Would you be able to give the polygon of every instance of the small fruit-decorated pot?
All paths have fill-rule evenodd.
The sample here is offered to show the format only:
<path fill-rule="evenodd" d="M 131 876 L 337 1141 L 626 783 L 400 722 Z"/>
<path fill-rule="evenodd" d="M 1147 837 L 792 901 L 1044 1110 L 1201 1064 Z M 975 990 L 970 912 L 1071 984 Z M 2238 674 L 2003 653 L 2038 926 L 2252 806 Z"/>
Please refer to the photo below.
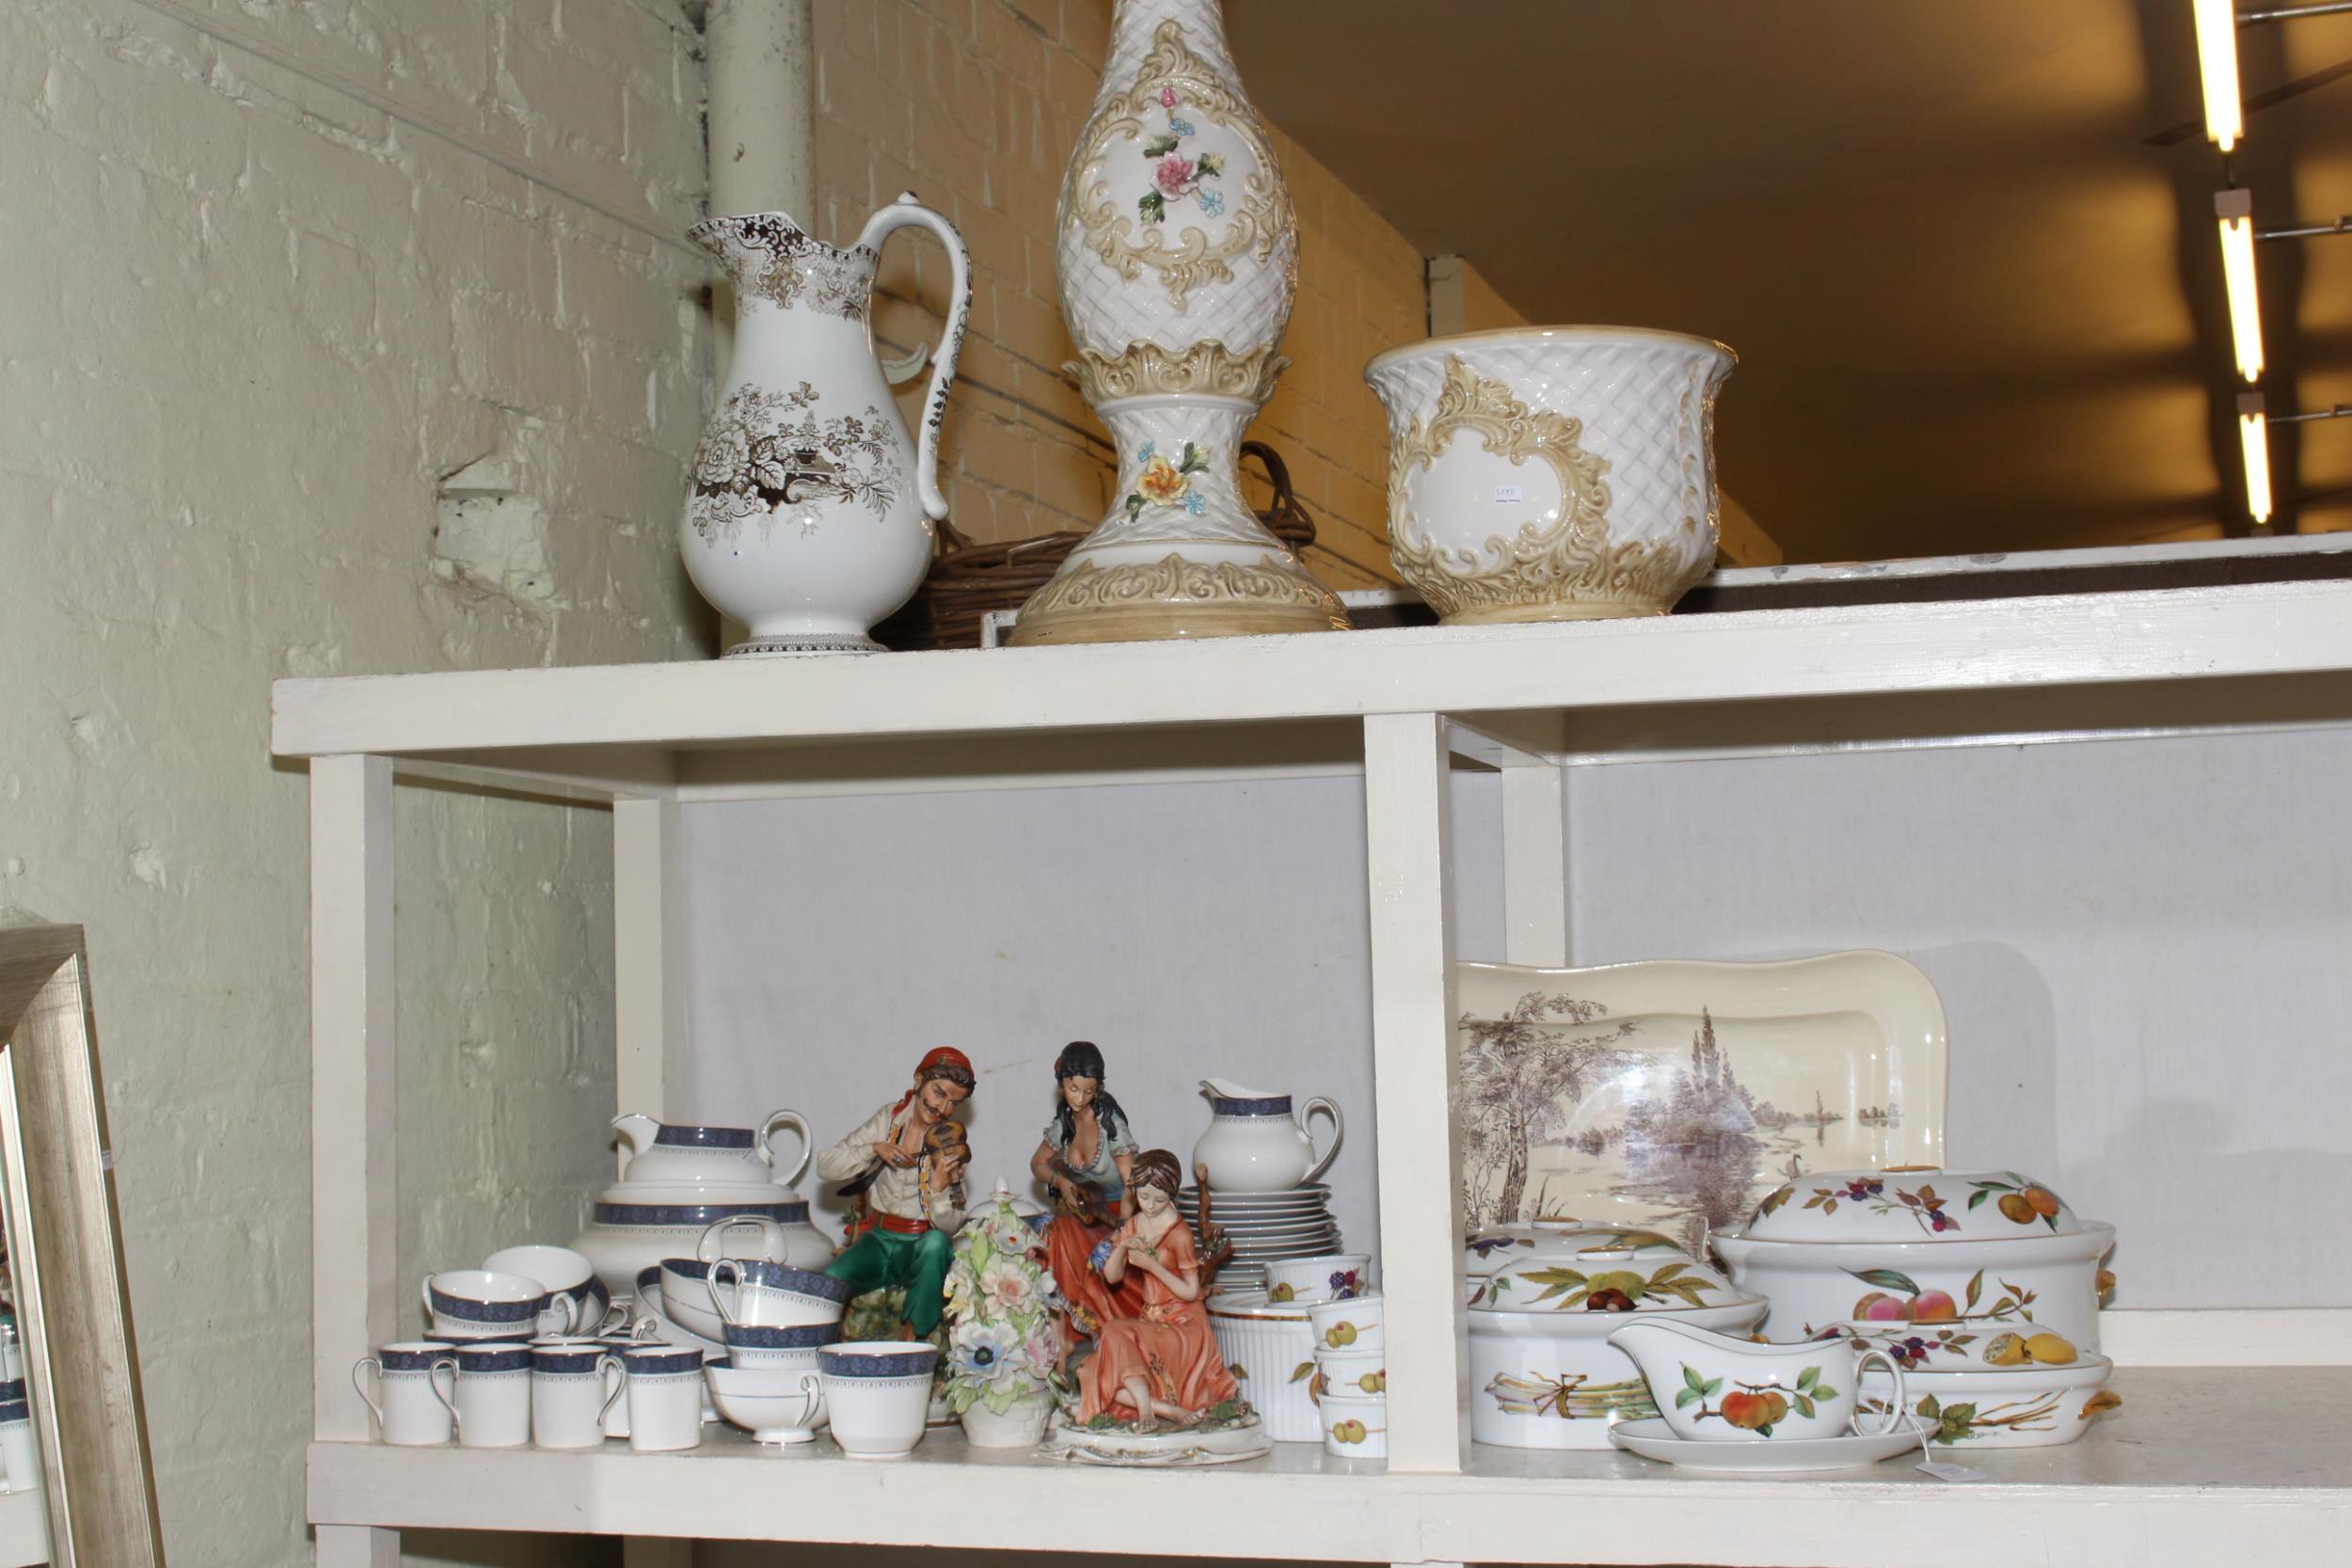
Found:
<path fill-rule="evenodd" d="M 1386 1397 L 1385 1350 L 1334 1351 L 1318 1347 L 1314 1354 L 1316 1371 L 1313 1392 L 1317 1400 L 1333 1395 L 1349 1398 L 1365 1397 Z"/>
<path fill-rule="evenodd" d="M 1614 1421 L 1660 1415 L 1635 1362 L 1608 1338 L 1629 1321 L 1659 1319 L 1727 1333 L 1744 1333 L 1767 1311 L 1768 1302 L 1741 1291 L 1657 1232 L 1556 1220 L 1485 1232 L 1470 1239 L 1464 1262 L 1471 1279 L 1469 1313 L 1472 1435 L 1479 1442 L 1516 1448 L 1606 1449 Z"/>
<path fill-rule="evenodd" d="M 1305 1307 L 1293 1304 L 1272 1305 L 1263 1291 L 1221 1293 L 1210 1297 L 1206 1309 L 1220 1351 L 1239 1383 L 1241 1391 L 1263 1422 L 1266 1436 L 1276 1442 L 1314 1442 L 1323 1431 L 1312 1396 L 1315 1341 Z"/>
<path fill-rule="evenodd" d="M 1322 1423 L 1326 1451 L 1337 1456 L 1359 1459 L 1386 1459 L 1387 1428 L 1385 1397 L 1348 1396 L 1336 1391 L 1319 1397 L 1317 1406 Z"/>
<path fill-rule="evenodd" d="M 1872 1363 L 1883 1365 L 1897 1404 L 1903 1401 L 1904 1372 L 1888 1353 L 1863 1340 L 1837 1336 L 1798 1344 L 1760 1343 L 1661 1320 L 1657 1315 L 1624 1324 L 1608 1340 L 1633 1357 L 1647 1384 L 1654 1401 L 1675 1436 L 1693 1441 L 1762 1441 L 1883 1434 L 1892 1430 L 1900 1418 L 1883 1404 L 1875 1415 L 1864 1416 L 1860 1396 L 1861 1372 Z"/>
<path fill-rule="evenodd" d="M 1895 1398 L 1922 1421 L 1934 1444 L 1971 1449 L 2053 1446 L 2073 1442 L 2087 1431 L 2094 1418 L 2122 1402 L 2106 1387 L 2114 1368 L 2107 1356 L 2090 1354 L 2057 1364 L 2033 1360 L 1988 1365 L 1981 1362 L 1916 1367 L 1905 1372 L 1902 1393 L 1897 1397 L 1884 1375 L 1866 1370 L 1861 1380 L 1862 1408 L 1866 1415 L 1884 1411 Z"/>
<path fill-rule="evenodd" d="M 1803 1339 L 1845 1321 L 1985 1334 L 2055 1332 L 2086 1353 L 2098 1350 L 2098 1310 L 2109 1281 L 2099 1266 L 2114 1241 L 2113 1226 L 2081 1219 L 2049 1186 L 2012 1171 L 1897 1168 L 1881 1171 L 1837 1171 L 1803 1176 L 1768 1195 L 1743 1227 L 1716 1233 L 1711 1243 L 1740 1288 L 1771 1298 L 1762 1332 L 1775 1339 Z"/>
<path fill-rule="evenodd" d="M 1318 1351 L 1380 1351 L 1385 1348 L 1382 1298 L 1376 1291 L 1353 1297 L 1311 1304 L 1305 1310 Z"/>
<path fill-rule="evenodd" d="M 1370 1255 L 1350 1253 L 1267 1262 L 1265 1266 L 1268 1296 L 1271 1303 L 1308 1305 L 1329 1301 L 1354 1300 L 1373 1290 Z"/>

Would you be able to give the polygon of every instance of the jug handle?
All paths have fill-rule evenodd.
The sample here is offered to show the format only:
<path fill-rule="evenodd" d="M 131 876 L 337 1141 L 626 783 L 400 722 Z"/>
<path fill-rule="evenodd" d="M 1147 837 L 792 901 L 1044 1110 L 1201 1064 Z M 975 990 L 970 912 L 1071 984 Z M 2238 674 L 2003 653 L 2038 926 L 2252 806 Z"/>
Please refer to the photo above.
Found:
<path fill-rule="evenodd" d="M 902 192 L 897 200 L 873 214 L 857 243 L 877 252 L 889 235 L 901 228 L 918 227 L 930 230 L 947 250 L 951 266 L 951 304 L 928 388 L 918 440 L 918 477 L 921 501 L 925 515 L 934 522 L 947 517 L 950 507 L 938 481 L 938 442 L 963 341 L 971 295 L 968 250 L 958 230 L 941 214 L 916 202 L 914 192 Z"/>
<path fill-rule="evenodd" d="M 813 1142 L 806 1121 L 798 1112 L 780 1109 L 768 1117 L 760 1128 L 757 1142 L 760 1158 L 770 1170 L 771 1178 L 786 1188 L 795 1187 L 807 1168 L 813 1154 Z M 774 1131 L 788 1126 L 798 1133 L 803 1146 L 799 1161 L 788 1176 L 777 1174 L 771 1139 Z"/>
<path fill-rule="evenodd" d="M 610 1127 L 619 1132 L 632 1157 L 644 1153 L 644 1148 L 634 1124 L 638 1124 L 657 1134 L 660 1124 L 654 1118 L 643 1113 L 627 1113 L 613 1118 Z"/>
<path fill-rule="evenodd" d="M 1333 1123 L 1332 1142 L 1300 1180 L 1300 1186 L 1316 1181 L 1335 1158 L 1343 1136 L 1343 1120 L 1337 1105 L 1327 1098 L 1317 1097 L 1309 1101 L 1299 1113 L 1300 1131 L 1305 1132 L 1305 1123 L 1319 1107 L 1327 1113 Z M 1309 1136 L 1311 1150 L 1313 1146 L 1311 1132 Z"/>

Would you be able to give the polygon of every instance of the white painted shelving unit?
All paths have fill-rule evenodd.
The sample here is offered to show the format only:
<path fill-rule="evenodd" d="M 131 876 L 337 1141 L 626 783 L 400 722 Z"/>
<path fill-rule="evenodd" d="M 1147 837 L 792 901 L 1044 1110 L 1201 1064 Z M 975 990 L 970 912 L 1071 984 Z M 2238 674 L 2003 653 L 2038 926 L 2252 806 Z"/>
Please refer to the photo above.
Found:
<path fill-rule="evenodd" d="M 1950 1486 L 1898 1464 L 1820 1480 L 1692 1480 L 1618 1455 L 1533 1454 L 1468 1443 L 1449 1021 L 1454 1017 L 1449 797 L 1458 769 L 1501 772 L 1506 956 L 1519 962 L 1565 962 L 1570 913 L 1565 806 L 1569 768 L 1587 763 L 1931 750 L 2064 740 L 2352 730 L 2352 584 L 2322 582 L 1964 602 L 1755 611 L 1561 626 L 1408 629 L 1208 642 L 914 654 L 854 661 L 748 662 L 281 681 L 276 690 L 275 751 L 310 760 L 313 863 L 315 1422 L 309 1496 L 323 1563 L 381 1565 L 404 1526 L 1066 1550 L 1072 1523 L 1182 1502 L 1187 1528 L 1163 1544 L 1180 1554 L 1423 1562 L 1703 1563 L 1928 1568 L 2032 1560 L 2155 1565 L 2326 1558 L 2352 1528 L 2352 1385 L 2342 1310 L 2256 1313 L 2209 1336 L 2191 1313 L 2132 1313 L 2110 1338 L 2128 1416 L 2062 1449 L 1971 1456 L 1989 1481 Z M 661 1105 L 684 1048 L 683 814 L 703 801 L 1359 772 L 1364 779 L 1380 1238 L 1391 1328 L 1391 1461 L 1381 1468 L 1284 1444 L 1266 1461 L 1196 1473 L 1054 1468 L 1051 1509 L 990 1507 L 1007 1473 L 1044 1461 L 973 1453 L 935 1433 L 906 1465 L 859 1465 L 829 1449 L 768 1453 L 724 1435 L 684 1456 L 395 1449 L 374 1444 L 346 1381 L 353 1361 L 398 1327 L 392 1104 L 390 791 L 400 772 L 612 805 L 620 1100 Z"/>

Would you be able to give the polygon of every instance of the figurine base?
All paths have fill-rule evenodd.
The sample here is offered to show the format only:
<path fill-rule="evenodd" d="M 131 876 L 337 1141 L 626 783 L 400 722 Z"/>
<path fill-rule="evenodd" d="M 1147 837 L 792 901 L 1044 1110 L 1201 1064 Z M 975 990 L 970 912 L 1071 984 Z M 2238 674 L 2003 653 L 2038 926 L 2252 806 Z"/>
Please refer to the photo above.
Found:
<path fill-rule="evenodd" d="M 1078 1462 L 1137 1467 L 1186 1467 L 1232 1463 L 1265 1455 L 1272 1446 L 1255 1414 L 1211 1429 L 1165 1426 L 1152 1433 L 1140 1433 L 1130 1428 L 1084 1428 L 1058 1418 L 1047 1436 L 1046 1449 Z"/>

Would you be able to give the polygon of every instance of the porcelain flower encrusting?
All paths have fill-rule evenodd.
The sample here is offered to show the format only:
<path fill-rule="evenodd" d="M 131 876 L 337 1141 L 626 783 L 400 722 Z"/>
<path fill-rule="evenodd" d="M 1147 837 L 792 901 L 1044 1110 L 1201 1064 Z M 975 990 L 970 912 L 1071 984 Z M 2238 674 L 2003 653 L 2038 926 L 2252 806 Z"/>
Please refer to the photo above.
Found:
<path fill-rule="evenodd" d="M 946 1282 L 947 1338 L 945 1390 L 947 1407 L 959 1416 L 977 1405 L 1000 1416 L 1019 1405 L 1049 1398 L 1047 1379 L 1056 1370 L 1063 1347 L 1054 1318 L 1059 1289 L 1046 1262 L 1045 1238 L 1016 1211 L 1012 1195 L 1001 1184 L 958 1232 Z"/>

